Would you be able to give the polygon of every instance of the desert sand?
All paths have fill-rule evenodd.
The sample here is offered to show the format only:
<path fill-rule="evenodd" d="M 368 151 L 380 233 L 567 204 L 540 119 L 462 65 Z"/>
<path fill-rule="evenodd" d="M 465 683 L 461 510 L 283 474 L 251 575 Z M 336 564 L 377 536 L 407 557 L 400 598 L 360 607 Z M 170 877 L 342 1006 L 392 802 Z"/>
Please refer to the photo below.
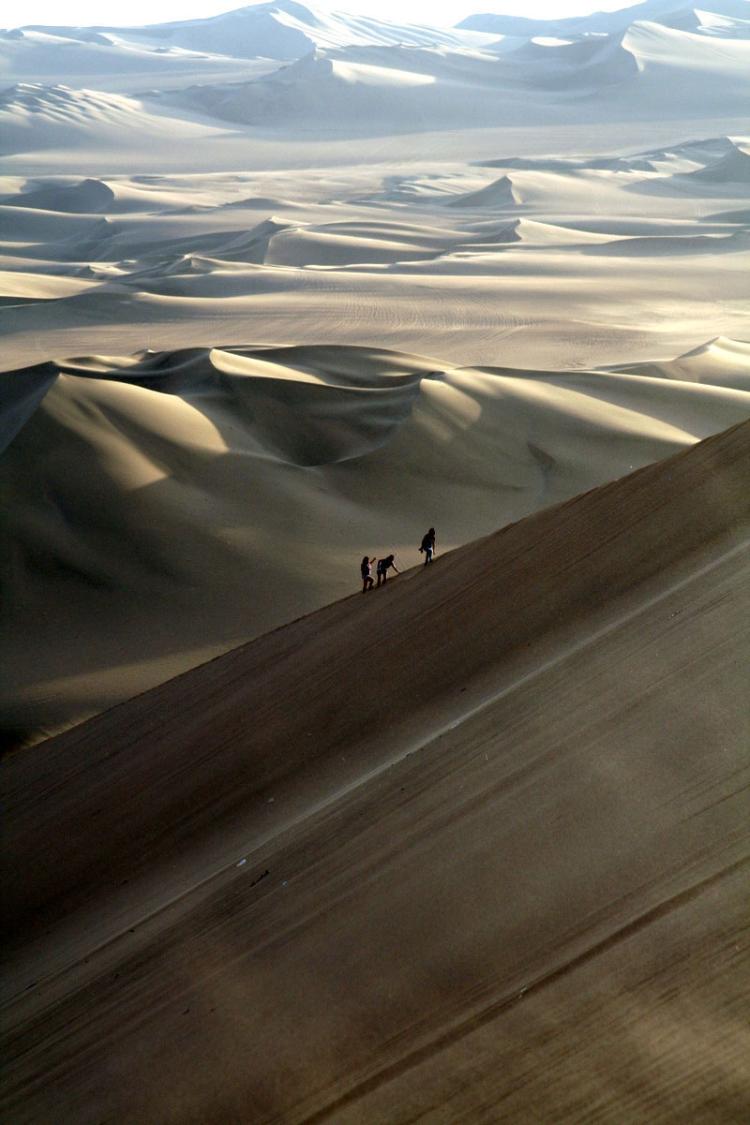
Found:
<path fill-rule="evenodd" d="M 359 558 L 393 550 L 401 567 L 413 564 L 424 527 L 437 526 L 442 548 L 451 548 L 722 430 L 750 415 L 750 187 L 750 42 L 742 4 L 718 0 L 699 12 L 655 3 L 585 21 L 433 29 L 401 27 L 282 2 L 155 28 L 23 28 L 0 37 L 6 87 L 0 95 L 4 175 L 0 181 L 0 291 L 3 535 L 2 724 L 7 745 L 32 742 L 357 588 Z"/>
<path fill-rule="evenodd" d="M 197 668 L 34 749 L 11 756 L 2 775 L 6 811 L 5 896 L 8 954 L 4 1006 L 5 1116 L 12 1121 L 615 1121 L 739 1121 L 748 1102 L 746 1009 L 750 991 L 746 918 L 748 834 L 748 714 L 736 704 L 746 688 L 750 425 L 746 423 L 654 466 L 539 513 L 398 578 L 367 598 L 357 594 Z"/>
<path fill-rule="evenodd" d="M 648 0 L 627 10 L 548 22 L 477 13 L 455 28 L 413 27 L 282 0 L 203 19 L 135 28 L 40 26 L 0 29 L 0 733 L 4 806 L 3 1117 L 12 1122 L 238 1122 L 741 1122 L 748 1116 L 747 800 L 748 526 L 750 435 L 750 2 Z M 359 560 L 393 552 L 401 575 L 363 598 Z M 437 527 L 438 559 L 425 570 L 417 547 L 427 526 Z"/>

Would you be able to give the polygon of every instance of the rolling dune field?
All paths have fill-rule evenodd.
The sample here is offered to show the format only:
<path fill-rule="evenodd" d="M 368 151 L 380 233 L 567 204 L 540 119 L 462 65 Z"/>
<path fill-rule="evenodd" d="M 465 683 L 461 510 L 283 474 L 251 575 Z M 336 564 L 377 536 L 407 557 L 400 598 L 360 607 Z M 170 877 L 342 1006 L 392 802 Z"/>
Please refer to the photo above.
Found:
<path fill-rule="evenodd" d="M 621 10 L 545 20 L 477 12 L 454 27 L 417 26 L 280 0 L 202 18 L 136 27 L 37 25 L 0 29 L 0 780 L 3 797 L 2 1117 L 13 1125 L 522 1123 L 736 1125 L 750 1115 L 748 1059 L 748 545 L 750 453 L 750 1 L 647 0 Z M 363 597 L 359 561 L 392 554 L 399 572 Z M 418 546 L 427 527 L 437 529 L 437 559 L 426 567 Z"/>
<path fill-rule="evenodd" d="M 442 36 L 363 23 L 345 34 L 343 16 L 311 19 L 302 47 L 275 40 L 281 9 L 262 7 L 157 33 L 68 30 L 69 54 L 59 48 L 62 29 L 27 29 L 3 42 L 9 67 L 47 58 L 55 85 L 21 81 L 0 95 L 8 174 L 0 183 L 0 396 L 4 425 L 0 485 L 7 500 L 3 544 L 3 653 L 9 672 L 0 693 L 6 742 L 12 745 L 48 734 L 352 589 L 363 552 L 396 551 L 401 564 L 414 561 L 422 523 L 437 525 L 448 548 L 637 467 L 747 417 L 749 380 L 748 141 L 733 131 L 749 98 L 746 37 L 741 21 L 719 32 L 636 21 L 601 38 L 541 40 L 457 29 Z M 139 90 L 140 68 L 126 85 L 76 89 L 61 62 L 100 77 L 102 51 L 136 65 L 194 67 L 195 83 Z M 229 55 L 192 56 L 194 34 L 226 35 L 233 19 L 240 51 L 251 27 L 269 71 L 223 84 L 204 71 Z M 701 105 L 679 96 L 682 119 L 671 123 L 676 68 L 701 86 Z M 653 81 L 663 87 L 661 116 L 652 116 Z M 282 26 L 302 28 L 299 6 Z"/>

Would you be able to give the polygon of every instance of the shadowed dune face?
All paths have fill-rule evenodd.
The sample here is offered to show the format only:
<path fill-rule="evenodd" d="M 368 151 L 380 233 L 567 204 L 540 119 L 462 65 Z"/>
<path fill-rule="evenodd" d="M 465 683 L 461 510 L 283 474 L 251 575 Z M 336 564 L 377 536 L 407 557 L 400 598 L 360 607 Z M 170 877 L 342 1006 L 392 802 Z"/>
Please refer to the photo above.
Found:
<path fill-rule="evenodd" d="M 110 210 L 115 199 L 115 194 L 106 184 L 96 180 L 85 180 L 71 187 L 43 188 L 26 192 L 19 196 L 11 196 L 8 200 L 13 206 L 35 208 L 44 211 L 59 211 L 65 213 L 77 213 L 90 214 Z"/>
<path fill-rule="evenodd" d="M 4 648 L 8 670 L 3 696 L 4 724 L 12 735 L 58 725 L 127 697 L 248 636 L 257 635 L 356 588 L 360 558 L 395 551 L 399 568 L 417 562 L 423 523 L 439 526 L 442 550 L 662 457 L 750 415 L 750 352 L 744 343 L 721 341 L 672 362 L 598 371 L 566 372 L 451 367 L 427 358 L 382 350 L 344 347 L 216 348 L 51 362 L 8 377 L 7 424 L 17 432 L 3 457 L 0 476 L 6 494 Z"/>
<path fill-rule="evenodd" d="M 545 1120 L 568 1119 L 582 1101 L 600 1119 L 734 1116 L 745 1100 L 743 1011 L 750 982 L 743 888 L 747 877 L 747 717 L 735 707 L 746 664 L 750 433 L 747 423 L 663 462 L 470 544 L 367 598 L 350 598 L 230 653 L 7 762 L 3 777 L 6 810 L 5 893 L 10 973 L 6 1000 L 4 1109 L 11 1115 L 130 1120 L 408 1120 L 419 1114 L 515 1121 L 531 1107 Z"/>

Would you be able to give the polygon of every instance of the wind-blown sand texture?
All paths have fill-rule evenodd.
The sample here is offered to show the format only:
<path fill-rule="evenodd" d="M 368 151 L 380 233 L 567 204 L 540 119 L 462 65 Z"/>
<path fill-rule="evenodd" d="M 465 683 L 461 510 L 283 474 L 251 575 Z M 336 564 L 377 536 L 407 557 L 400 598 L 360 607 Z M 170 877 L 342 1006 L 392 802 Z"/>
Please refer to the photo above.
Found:
<path fill-rule="evenodd" d="M 208 18 L 147 27 L 26 27 L 0 31 L 0 731 L 4 824 L 1 1112 L 14 1125 L 301 1123 L 732 1123 L 748 1119 L 748 583 L 750 427 L 750 2 L 647 0 L 628 10 L 545 22 L 478 13 L 456 28 L 409 27 L 280 0 Z M 393 552 L 402 575 L 362 597 L 359 560 Z M 424 569 L 417 548 L 427 526 L 437 528 L 437 561 Z"/>
<path fill-rule="evenodd" d="M 9 978 L 4 1004 L 5 1114 L 12 1121 L 555 1121 L 739 1121 L 748 1103 L 746 1014 L 749 986 L 746 902 L 750 807 L 747 794 L 749 716 L 736 705 L 746 685 L 750 492 L 749 422 L 652 467 L 532 516 L 406 575 L 366 599 L 357 594 L 185 674 L 8 762 L 2 776 L 6 810 L 5 891 Z"/>

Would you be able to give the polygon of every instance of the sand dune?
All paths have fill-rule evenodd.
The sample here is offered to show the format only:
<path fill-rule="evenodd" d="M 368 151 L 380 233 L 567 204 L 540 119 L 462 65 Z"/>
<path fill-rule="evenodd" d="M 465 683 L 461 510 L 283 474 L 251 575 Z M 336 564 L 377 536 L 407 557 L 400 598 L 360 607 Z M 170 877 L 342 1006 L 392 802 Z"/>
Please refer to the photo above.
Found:
<path fill-rule="evenodd" d="M 705 377 L 714 385 L 722 385 L 741 390 L 748 389 L 748 371 L 747 364 L 750 359 L 750 344 L 721 338 L 710 342 L 679 357 L 672 361 L 643 363 L 614 369 L 633 374 L 663 377 L 685 381 L 701 381 Z"/>
<path fill-rule="evenodd" d="M 457 206 L 474 208 L 491 207 L 507 207 L 512 206 L 519 201 L 513 189 L 513 182 L 509 177 L 504 176 L 476 192 L 468 193 L 458 198 L 449 201 L 451 206 Z"/>
<path fill-rule="evenodd" d="M 127 178 L 114 177 L 78 179 L 68 176 L 23 179 L 14 183 L 14 191 L 1 200 L 9 206 L 36 210 L 68 213 L 117 215 L 129 212 L 150 215 L 166 211 L 175 211 L 185 203 L 184 193 L 168 178 L 135 175 Z M 196 210 L 209 205 L 217 206 L 217 185 L 212 182 L 203 196 L 206 202 L 192 204 Z M 196 184 L 190 198 L 201 199 L 200 187 Z M 13 215 L 14 223 L 24 222 L 24 216 Z"/>
<path fill-rule="evenodd" d="M 556 90 L 563 96 L 578 95 L 581 91 L 626 83 L 637 75 L 640 69 L 637 55 L 623 44 L 621 36 L 584 38 L 572 41 L 562 41 L 534 38 L 522 41 L 519 45 L 503 51 L 501 57 L 503 77 L 517 81 L 526 87 Z"/>
<path fill-rule="evenodd" d="M 750 374 L 749 162 L 750 24 L 745 0 L 646 0 L 629 9 L 552 22 L 479 14 L 457 29 L 408 26 L 282 0 L 210 17 L 142 27 L 26 27 L 0 32 L 0 585 L 0 739 L 3 761 L 5 958 L 1 1106 L 11 1122 L 472 1122 L 738 1122 L 746 1116 L 748 966 L 744 941 L 747 835 L 745 698 Z M 396 554 L 396 580 L 363 598 L 358 564 L 363 556 Z M 426 571 L 417 549 L 426 526 L 437 527 L 438 560 Z"/>
<path fill-rule="evenodd" d="M 740 1119 L 746 1099 L 748 964 L 745 939 L 747 721 L 736 709 L 748 650 L 741 612 L 747 601 L 750 435 L 747 423 L 662 463 L 516 524 L 363 598 L 358 594 L 180 677 L 6 764 L 4 882 L 7 934 L 3 1107 L 15 1119 L 227 1121 L 352 1121 L 573 1119 L 583 1103 L 592 1120 Z"/>
<path fill-rule="evenodd" d="M 477 163 L 387 164 L 280 172 L 7 177 L 0 205 L 0 266 L 15 277 L 24 271 L 46 296 L 50 274 L 98 281 L 100 286 L 87 292 L 59 283 L 58 299 L 0 312 L 4 344 L 2 366 L 12 370 L 64 354 L 136 352 L 146 344 L 158 350 L 255 340 L 276 345 L 330 342 L 332 327 L 338 342 L 426 354 L 452 364 L 504 364 L 535 368 L 587 367 L 682 353 L 717 335 L 747 338 L 747 185 L 720 172 L 724 161 L 744 156 L 745 140 L 722 135 L 623 155 L 556 158 L 510 156 Z M 687 266 L 676 273 L 671 263 L 677 254 Z"/>
<path fill-rule="evenodd" d="M 353 589 L 358 558 L 391 544 L 401 564 L 415 561 L 419 525 L 425 518 L 441 528 L 444 545 L 450 547 L 673 452 L 750 415 L 747 345 L 726 341 L 665 365 L 643 364 L 607 371 L 563 372 L 446 366 L 435 359 L 366 348 L 322 347 L 203 349 L 49 362 L 8 377 L 49 388 L 41 404 L 33 397 L 15 404 L 9 445 L 0 467 L 8 496 L 5 656 L 9 671 L 1 705 L 9 738 L 56 727 L 126 697 L 245 637 L 269 629 Z M 209 273 L 195 272 L 196 285 L 214 279 L 222 292 L 232 283 L 209 263 Z M 39 622 L 30 633 L 21 626 L 31 612 Z"/>
<path fill-rule="evenodd" d="M 630 25 L 623 37 L 622 46 L 636 58 L 639 70 L 638 95 L 642 105 L 648 105 L 651 99 L 659 99 L 661 112 L 682 114 L 690 104 L 701 100 L 705 110 L 712 105 L 726 104 L 728 89 L 722 85 L 724 80 L 734 85 L 735 78 L 741 81 L 735 88 L 744 101 L 742 73 L 746 71 L 749 42 L 746 38 L 721 40 L 671 29 L 648 23 Z M 675 70 L 673 64 L 675 57 L 680 57 L 680 70 Z"/>
<path fill-rule="evenodd" d="M 729 185 L 750 183 L 750 153 L 747 148 L 733 143 L 730 150 L 717 161 L 709 164 L 703 168 L 689 174 L 692 183 L 696 180 L 708 181 L 712 184 L 725 184 Z"/>
<path fill-rule="evenodd" d="M 730 10 L 739 12 L 744 18 L 734 18 L 730 15 L 723 15 L 717 12 L 706 12 L 697 7 L 687 7 L 677 10 L 671 15 L 662 18 L 663 24 L 682 30 L 687 30 L 721 38 L 745 38 L 750 31 L 750 22 L 747 18 L 748 12 L 747 7 L 731 6 Z"/>
<path fill-rule="evenodd" d="M 38 29 L 26 28 L 0 34 L 0 72 L 4 83 L 18 82 L 90 88 L 115 93 L 137 93 L 156 86 L 161 89 L 183 85 L 195 79 L 196 71 L 207 81 L 247 79 L 251 73 L 258 76 L 274 69 L 279 63 L 271 60 L 243 60 L 181 48 L 145 44 L 129 39 L 121 28 L 105 34 L 89 29 L 75 28 Z"/>
<path fill-rule="evenodd" d="M 7 200 L 15 206 L 71 213 L 91 214 L 111 210 L 115 197 L 111 188 L 100 180 L 86 179 L 73 186 L 67 187 L 44 187 L 14 195 Z"/>
<path fill-rule="evenodd" d="M 347 45 L 432 46 L 444 45 L 465 46 L 486 41 L 486 35 L 444 28 L 396 24 L 366 17 L 328 11 L 292 0 L 272 0 L 272 2 L 247 6 L 202 20 L 179 21 L 140 28 L 117 29 L 118 38 L 172 45 L 238 57 L 264 57 L 285 60 L 301 58 L 315 48 Z"/>
<path fill-rule="evenodd" d="M 97 28 L 28 26 L 0 33 L 0 70 L 9 82 L 62 84 L 126 94 L 157 88 L 161 90 L 183 87 L 197 80 L 238 82 L 275 71 L 281 62 L 296 60 L 319 48 L 404 46 L 466 48 L 493 42 L 495 36 L 445 28 L 396 25 L 365 17 L 323 11 L 291 1 L 256 4 L 210 18 L 128 28 L 103 26 Z"/>
<path fill-rule="evenodd" d="M 624 35 L 567 42 L 529 40 L 497 53 L 452 48 L 344 46 L 316 49 L 272 74 L 241 84 L 196 87 L 167 95 L 167 102 L 244 126 L 287 125 L 295 130 L 301 121 L 316 120 L 318 128 L 380 134 L 383 130 L 401 132 L 455 127 L 458 121 L 487 125 L 542 121 L 551 113 L 574 116 L 580 98 L 590 98 L 587 112 L 595 117 L 652 117 L 655 104 L 667 116 L 724 105 L 732 98 L 738 108 L 750 106 L 749 39 L 718 40 L 649 23 L 633 23 Z"/>
<path fill-rule="evenodd" d="M 636 21 L 648 21 L 674 27 L 681 19 L 695 27 L 705 27 L 702 20 L 706 20 L 705 30 L 709 30 L 709 16 L 730 21 L 746 19 L 747 5 L 745 0 L 707 0 L 701 3 L 700 14 L 689 4 L 680 4 L 679 0 L 645 0 L 634 5 L 609 12 L 595 12 L 586 16 L 552 20 L 534 20 L 506 15 L 482 14 L 471 16 L 461 22 L 458 27 L 484 32 L 519 37 L 526 39 L 541 36 L 551 37 L 588 34 L 614 34 L 625 29 Z"/>
<path fill-rule="evenodd" d="M 37 169 L 78 165 L 86 131 L 110 167 L 129 167 L 128 150 L 140 141 L 142 158 L 149 161 L 145 143 L 163 138 L 160 157 L 190 167 L 183 150 L 191 139 L 203 139 L 202 166 L 240 168 L 248 131 L 260 142 L 255 158 L 282 158 L 284 140 L 272 135 L 282 127 L 303 144 L 322 136 L 379 140 L 385 135 L 424 134 L 426 154 L 441 142 L 427 142 L 427 134 L 466 129 L 543 129 L 548 140 L 551 128 L 564 124 L 586 138 L 596 124 L 607 139 L 615 122 L 622 136 L 636 120 L 654 130 L 659 120 L 746 122 L 750 96 L 746 5 L 709 0 L 698 10 L 649 3 L 573 21 L 516 21 L 516 31 L 489 32 L 394 25 L 364 17 L 324 11 L 291 2 L 254 5 L 214 17 L 139 28 L 28 27 L 4 33 L 0 39 L 0 65 L 8 83 L 15 83 L 0 110 L 5 156 L 36 154 Z"/>
<path fill-rule="evenodd" d="M 643 238 L 621 238 L 615 241 L 584 248 L 584 252 L 592 254 L 604 254 L 633 257 L 639 255 L 649 256 L 656 255 L 694 255 L 702 253 L 746 253 L 750 246 L 750 232 L 739 231 L 732 234 L 693 235 L 660 235 Z"/>
<path fill-rule="evenodd" d="M 83 292 L 92 287 L 92 281 L 85 279 L 39 273 L 4 271 L 0 275 L 0 300 L 6 303 L 31 303 L 42 300 L 53 300 Z"/>
<path fill-rule="evenodd" d="M 664 158 L 672 163 L 671 174 L 666 175 L 663 161 L 660 169 L 654 169 L 660 174 L 646 177 L 631 184 L 629 190 L 647 194 L 681 195 L 687 192 L 698 198 L 703 193 L 719 198 L 725 192 L 735 197 L 746 194 L 748 175 L 748 151 L 749 143 L 747 138 L 727 138 L 715 138 L 683 146 L 676 153 L 665 153 Z"/>
<path fill-rule="evenodd" d="M 0 126 L 4 155 L 89 146 L 98 142 L 138 151 L 145 143 L 175 145 L 210 136 L 218 127 L 213 123 L 192 121 L 186 111 L 178 121 L 174 114 L 165 117 L 158 104 L 124 95 L 84 89 L 76 90 L 64 85 L 52 86 L 27 83 L 20 83 L 0 93 Z"/>
<path fill-rule="evenodd" d="M 429 128 L 440 129 L 453 126 L 479 114 L 480 121 L 496 123 L 502 111 L 502 75 L 498 73 L 499 63 L 494 56 L 434 49 L 393 47 L 386 50 L 351 46 L 335 50 L 316 50 L 268 76 L 250 82 L 217 86 L 200 86 L 166 95 L 165 102 L 241 126 L 282 125 L 297 128 L 301 121 L 314 121 L 325 130 L 381 135 L 385 131 L 409 132 Z"/>

